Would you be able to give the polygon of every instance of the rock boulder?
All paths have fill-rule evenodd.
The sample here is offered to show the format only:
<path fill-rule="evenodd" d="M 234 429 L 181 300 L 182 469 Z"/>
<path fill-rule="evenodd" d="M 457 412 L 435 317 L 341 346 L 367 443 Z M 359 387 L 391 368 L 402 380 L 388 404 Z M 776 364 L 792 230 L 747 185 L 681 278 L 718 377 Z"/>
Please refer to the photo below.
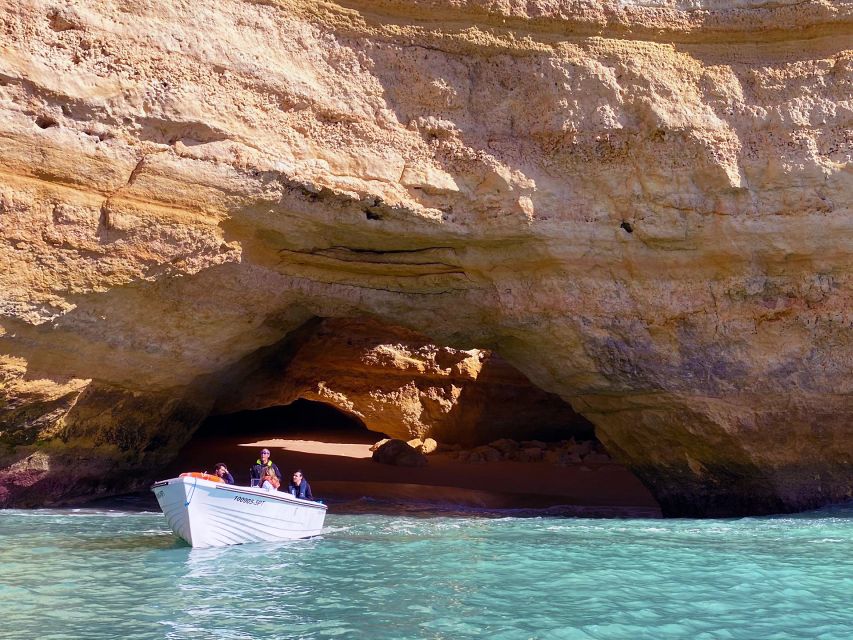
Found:
<path fill-rule="evenodd" d="M 389 441 L 380 446 L 373 452 L 372 459 L 376 462 L 393 466 L 410 467 L 419 467 L 426 466 L 428 463 L 426 456 L 415 449 L 404 441 L 396 439 L 390 439 Z"/>

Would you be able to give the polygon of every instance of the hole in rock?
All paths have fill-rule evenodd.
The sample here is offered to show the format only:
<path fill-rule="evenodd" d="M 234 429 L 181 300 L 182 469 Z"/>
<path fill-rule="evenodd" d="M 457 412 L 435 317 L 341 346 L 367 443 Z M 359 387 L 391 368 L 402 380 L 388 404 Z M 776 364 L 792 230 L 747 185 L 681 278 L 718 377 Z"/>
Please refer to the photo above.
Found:
<path fill-rule="evenodd" d="M 48 15 L 48 19 L 50 27 L 53 31 L 60 32 L 71 30 L 75 28 L 75 25 L 57 11 L 53 11 Z"/>
<path fill-rule="evenodd" d="M 204 387 L 216 409 L 198 428 L 160 477 L 171 477 L 182 471 L 213 471 L 216 462 L 225 462 L 239 484 L 249 484 L 249 470 L 265 446 L 287 481 L 294 469 L 302 468 L 317 495 L 330 503 L 371 511 L 388 504 L 392 510 L 427 503 L 446 507 L 532 508 L 569 505 L 569 513 L 580 515 L 657 515 L 655 500 L 628 469 L 614 461 L 595 437 L 594 426 L 557 395 L 542 390 L 494 350 L 435 345 L 427 336 L 371 318 L 316 318 L 219 373 L 214 384 Z M 387 435 L 406 441 L 421 433 L 433 439 L 413 461 L 410 450 L 382 463 L 375 461 L 370 447 Z"/>
<path fill-rule="evenodd" d="M 53 118 L 45 115 L 41 115 L 36 118 L 35 123 L 38 127 L 42 129 L 46 129 L 58 126 L 58 122 Z"/>
<path fill-rule="evenodd" d="M 628 222 L 624 221 L 620 224 L 620 228 L 627 232 L 628 234 L 633 233 L 633 226 Z"/>
<path fill-rule="evenodd" d="M 97 139 L 100 142 L 108 139 L 112 137 L 110 133 L 105 131 L 97 131 L 93 129 L 87 129 L 83 131 L 87 135 Z"/>
<path fill-rule="evenodd" d="M 658 506 L 645 487 L 624 467 L 609 459 L 603 446 L 593 437 L 577 439 L 582 451 L 580 460 L 553 431 L 542 431 L 542 440 L 509 440 L 510 450 L 497 459 L 489 457 L 490 445 L 446 446 L 429 455 L 426 467 L 403 467 L 374 463 L 370 447 L 387 434 L 368 430 L 360 420 L 323 403 L 299 399 L 290 405 L 212 416 L 205 420 L 168 469 L 164 469 L 160 477 L 172 477 L 185 470 L 212 470 L 217 462 L 226 462 L 238 485 L 249 484 L 249 468 L 257 460 L 260 448 L 268 447 L 286 482 L 294 469 L 303 469 L 316 494 L 339 512 L 395 512 L 426 508 L 447 512 L 457 508 L 502 509 L 531 509 L 533 514 L 557 507 L 557 514 L 603 516 L 660 516 Z"/>
<path fill-rule="evenodd" d="M 271 459 L 278 464 L 283 474 L 293 465 L 299 466 L 300 460 L 316 456 L 370 458 L 369 446 L 388 436 L 382 433 L 368 430 L 361 421 L 327 404 L 301 399 L 287 405 L 210 416 L 202 423 L 189 442 L 183 447 L 174 463 L 168 468 L 167 473 L 191 470 L 212 470 L 216 462 L 225 462 L 238 484 L 248 484 L 250 466 L 255 463 L 260 449 L 266 447 L 272 451 Z"/>

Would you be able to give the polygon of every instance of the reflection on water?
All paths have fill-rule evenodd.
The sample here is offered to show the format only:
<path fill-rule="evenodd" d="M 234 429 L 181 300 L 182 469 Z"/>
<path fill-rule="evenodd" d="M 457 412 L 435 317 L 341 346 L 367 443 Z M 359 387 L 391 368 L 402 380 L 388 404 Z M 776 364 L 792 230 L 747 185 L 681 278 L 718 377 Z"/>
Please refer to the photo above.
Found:
<path fill-rule="evenodd" d="M 808 514 L 723 520 L 606 520 L 465 513 L 329 514 L 323 536 L 307 540 L 193 550 L 168 532 L 162 514 L 108 510 L 0 511 L 0 636 L 8 638 L 351 638 L 493 638 L 501 640 L 563 638 L 629 639 L 642 638 L 813 638 L 849 640 L 853 620 L 853 505 Z"/>

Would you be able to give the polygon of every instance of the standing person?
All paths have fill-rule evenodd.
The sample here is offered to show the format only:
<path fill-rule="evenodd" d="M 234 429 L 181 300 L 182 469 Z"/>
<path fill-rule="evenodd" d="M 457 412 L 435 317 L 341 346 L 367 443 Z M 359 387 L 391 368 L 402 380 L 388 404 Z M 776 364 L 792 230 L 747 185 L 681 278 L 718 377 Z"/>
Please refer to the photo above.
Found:
<path fill-rule="evenodd" d="M 261 488 L 271 491 L 277 491 L 281 485 L 280 481 L 271 467 L 263 467 L 259 481 Z"/>
<path fill-rule="evenodd" d="M 288 490 L 292 496 L 302 499 L 314 500 L 309 483 L 304 477 L 301 469 L 298 469 L 293 473 L 291 482 L 289 483 Z"/>
<path fill-rule="evenodd" d="M 235 485 L 234 479 L 232 475 L 228 470 L 226 464 L 222 462 L 218 462 L 215 466 L 215 475 L 221 478 L 227 484 Z"/>
<path fill-rule="evenodd" d="M 250 470 L 252 482 L 252 486 L 256 486 L 260 484 L 260 480 L 262 471 L 265 467 L 271 469 L 275 474 L 280 483 L 282 479 L 282 475 L 277 465 L 270 460 L 270 453 L 269 449 L 265 448 L 260 451 L 260 456 L 255 465 L 252 466 Z"/>

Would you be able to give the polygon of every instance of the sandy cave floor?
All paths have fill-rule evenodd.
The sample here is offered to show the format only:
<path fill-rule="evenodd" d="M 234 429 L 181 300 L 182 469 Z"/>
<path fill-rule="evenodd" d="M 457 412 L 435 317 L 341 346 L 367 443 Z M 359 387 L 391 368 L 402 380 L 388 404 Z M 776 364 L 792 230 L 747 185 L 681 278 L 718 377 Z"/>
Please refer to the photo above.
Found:
<path fill-rule="evenodd" d="M 607 517 L 660 517 L 659 507 L 647 489 L 623 466 L 613 463 L 560 466 L 547 463 L 528 463 L 509 461 L 478 464 L 463 463 L 444 453 L 430 454 L 428 466 L 420 468 L 395 467 L 372 462 L 370 448 L 377 435 L 367 431 L 313 429 L 308 431 L 289 431 L 284 438 L 279 434 L 253 434 L 245 437 L 225 435 L 195 437 L 181 452 L 176 462 L 162 471 L 168 478 L 183 471 L 212 471 L 216 462 L 225 461 L 238 484 L 248 484 L 250 466 L 256 461 L 260 447 L 269 447 L 272 458 L 287 479 L 294 469 L 302 468 L 315 494 L 339 512 L 395 511 L 422 508 L 429 510 L 479 509 L 488 510 L 541 510 L 568 515 Z"/>

